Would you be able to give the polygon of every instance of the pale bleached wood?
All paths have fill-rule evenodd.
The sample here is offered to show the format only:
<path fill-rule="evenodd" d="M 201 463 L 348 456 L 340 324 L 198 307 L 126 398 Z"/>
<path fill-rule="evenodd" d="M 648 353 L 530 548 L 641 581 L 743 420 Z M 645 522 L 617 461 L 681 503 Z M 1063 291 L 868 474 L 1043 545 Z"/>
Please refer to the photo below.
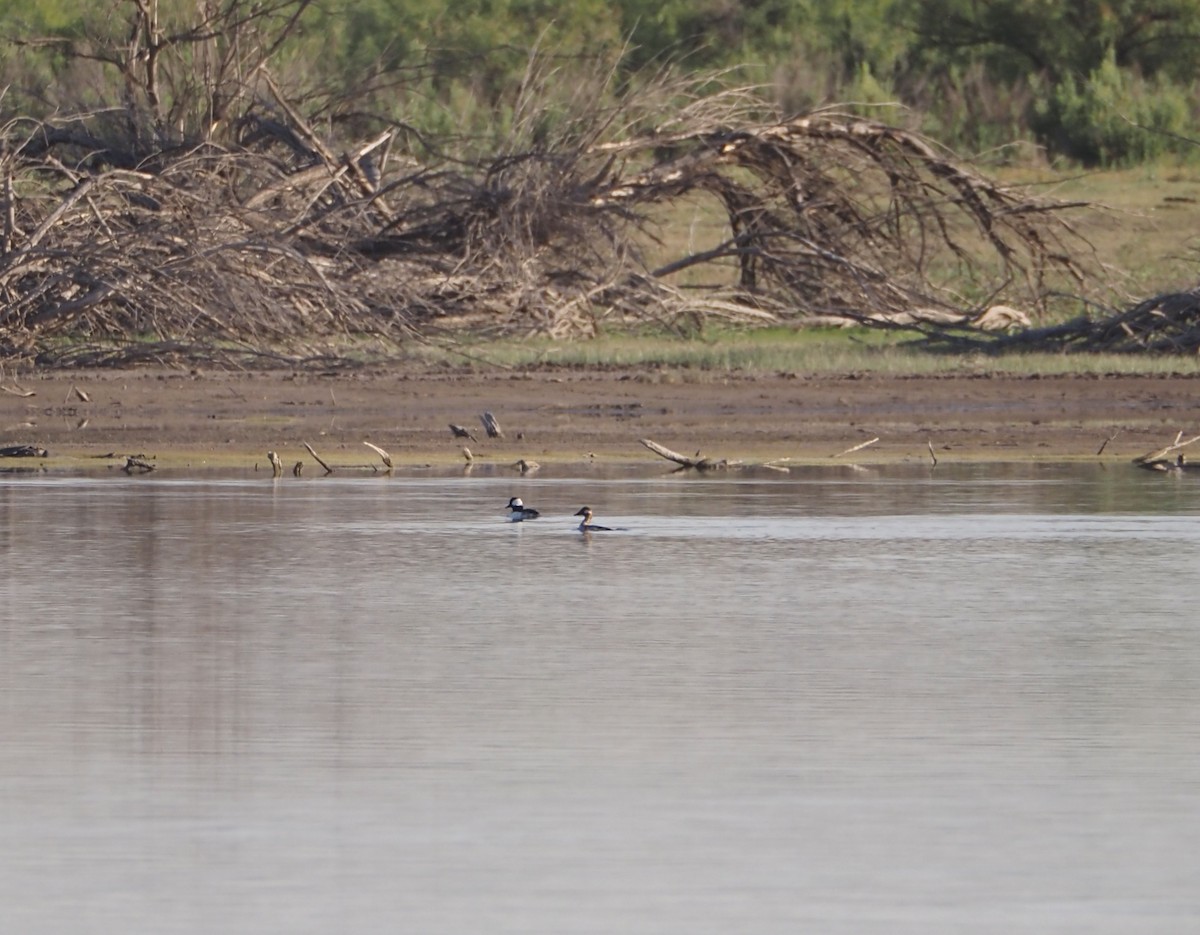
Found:
<path fill-rule="evenodd" d="M 690 457 L 674 451 L 649 439 L 640 439 L 641 444 L 661 457 L 678 464 L 685 468 L 700 470 L 724 469 L 730 463 L 724 459 L 714 461 L 702 456 L 698 453 L 694 456 Z"/>
<path fill-rule="evenodd" d="M 842 457 L 842 456 L 856 452 L 876 443 L 880 440 L 879 437 L 875 437 L 829 457 L 831 458 Z"/>
<path fill-rule="evenodd" d="M 1200 440 L 1200 435 L 1194 436 L 1186 440 L 1182 440 L 1182 431 L 1176 437 L 1175 442 L 1163 448 L 1134 458 L 1132 462 L 1147 469 L 1160 470 L 1165 470 L 1170 455 L 1183 449 Z"/>
<path fill-rule="evenodd" d="M 384 464 L 389 470 L 393 468 L 393 462 L 389 453 L 380 447 L 368 441 L 364 441 L 363 444 L 379 454 Z"/>
<path fill-rule="evenodd" d="M 326 474 L 330 474 L 333 473 L 333 468 L 320 458 L 320 457 L 309 443 L 305 442 L 304 446 L 312 456 L 325 470 Z"/>

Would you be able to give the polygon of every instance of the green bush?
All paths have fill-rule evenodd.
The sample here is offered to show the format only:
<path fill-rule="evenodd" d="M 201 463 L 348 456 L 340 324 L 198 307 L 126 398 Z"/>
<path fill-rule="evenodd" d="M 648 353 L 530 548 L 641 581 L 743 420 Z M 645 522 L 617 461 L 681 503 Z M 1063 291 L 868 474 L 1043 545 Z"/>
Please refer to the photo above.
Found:
<path fill-rule="evenodd" d="M 1193 90 L 1163 79 L 1145 80 L 1130 71 L 1119 69 L 1111 52 L 1100 67 L 1083 80 L 1070 79 L 1055 87 L 1042 89 L 1033 106 L 1032 126 L 1050 153 L 1091 166 L 1122 167 L 1184 153 L 1196 147 L 1184 139 L 1190 130 Z"/>

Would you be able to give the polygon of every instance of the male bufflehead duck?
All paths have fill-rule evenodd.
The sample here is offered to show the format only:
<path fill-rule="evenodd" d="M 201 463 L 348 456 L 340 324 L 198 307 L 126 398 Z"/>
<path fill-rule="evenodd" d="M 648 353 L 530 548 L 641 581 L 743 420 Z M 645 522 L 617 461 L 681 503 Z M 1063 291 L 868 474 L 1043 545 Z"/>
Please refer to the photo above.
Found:
<path fill-rule="evenodd" d="M 520 498 L 516 497 L 511 497 L 508 506 L 510 510 L 510 522 L 519 522 L 538 518 L 540 514 L 538 510 L 525 506 Z"/>
<path fill-rule="evenodd" d="M 593 524 L 591 521 L 593 517 L 593 512 L 590 507 L 584 506 L 574 515 L 584 517 L 578 527 L 579 531 L 585 533 L 601 531 L 613 531 L 610 527 Z"/>

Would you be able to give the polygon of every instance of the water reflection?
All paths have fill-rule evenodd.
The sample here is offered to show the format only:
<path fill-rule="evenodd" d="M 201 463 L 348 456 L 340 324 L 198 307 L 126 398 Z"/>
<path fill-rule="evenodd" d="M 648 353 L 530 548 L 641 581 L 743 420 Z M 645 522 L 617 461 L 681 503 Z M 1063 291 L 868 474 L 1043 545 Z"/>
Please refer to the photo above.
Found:
<path fill-rule="evenodd" d="M 535 477 L 0 479 L 0 724 L 6 743 L 0 767 L 0 897 L 12 931 L 299 932 L 374 930 L 525 932 L 1179 932 L 1200 924 L 1194 857 L 1199 841 L 1200 657 L 1188 601 L 1200 551 L 1196 485 L 1128 470 L 1028 465 L 797 471 L 787 475 Z M 585 501 L 626 533 L 580 537 L 571 514 Z M 535 523 L 506 524 L 504 504 L 515 493 L 544 512 Z"/>

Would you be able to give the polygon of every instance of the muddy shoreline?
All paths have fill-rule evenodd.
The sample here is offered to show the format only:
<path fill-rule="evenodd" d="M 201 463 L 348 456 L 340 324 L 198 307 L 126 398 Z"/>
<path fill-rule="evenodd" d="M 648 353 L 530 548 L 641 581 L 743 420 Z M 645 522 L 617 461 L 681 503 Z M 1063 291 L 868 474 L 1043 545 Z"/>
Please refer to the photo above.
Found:
<path fill-rule="evenodd" d="M 52 465 L 145 454 L 164 466 L 194 467 L 265 464 L 265 451 L 277 450 L 285 464 L 312 463 L 305 441 L 331 464 L 368 464 L 379 459 L 363 442 L 386 448 L 397 464 L 462 464 L 465 444 L 479 463 L 509 464 L 521 458 L 553 463 L 654 461 L 638 440 L 646 437 L 685 453 L 751 461 L 787 458 L 797 462 L 823 462 L 873 438 L 880 439 L 848 457 L 858 464 L 930 460 L 930 447 L 941 460 L 999 461 L 1094 459 L 1103 444 L 1105 459 L 1123 461 L 1200 430 L 1200 378 L 1188 376 L 1015 376 L 982 374 L 929 377 L 880 376 L 871 374 L 755 376 L 666 371 L 548 369 L 484 374 L 469 372 L 240 373 L 166 370 L 42 372 L 6 378 L 0 400 L 1 444 L 46 447 Z M 486 439 L 478 415 L 493 411 L 505 433 L 503 439 Z M 452 422 L 469 428 L 477 440 L 455 439 L 447 426 Z"/>

